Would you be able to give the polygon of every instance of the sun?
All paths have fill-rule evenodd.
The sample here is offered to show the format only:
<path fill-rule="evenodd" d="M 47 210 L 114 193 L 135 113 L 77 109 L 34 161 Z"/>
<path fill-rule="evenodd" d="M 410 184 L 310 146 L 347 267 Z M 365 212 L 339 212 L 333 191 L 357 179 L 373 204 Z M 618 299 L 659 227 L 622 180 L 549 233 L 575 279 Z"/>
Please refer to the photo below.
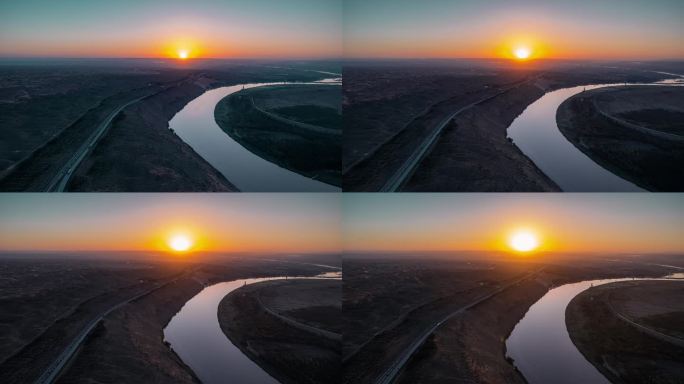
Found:
<path fill-rule="evenodd" d="M 514 250 L 520 252 L 529 252 L 534 250 L 539 247 L 539 241 L 538 236 L 534 233 L 530 231 L 517 231 L 511 235 L 508 241 L 509 246 Z"/>
<path fill-rule="evenodd" d="M 531 54 L 531 50 L 529 48 L 525 47 L 520 47 L 516 49 L 515 48 L 514 54 L 516 58 L 520 60 L 524 60 L 530 58 Z"/>
<path fill-rule="evenodd" d="M 183 49 L 178 51 L 178 58 L 184 60 L 188 58 L 189 57 L 189 53 L 188 51 Z"/>
<path fill-rule="evenodd" d="M 193 246 L 193 242 L 191 238 L 186 235 L 179 234 L 173 236 L 168 240 L 168 244 L 171 249 L 177 252 L 185 252 L 189 250 Z"/>

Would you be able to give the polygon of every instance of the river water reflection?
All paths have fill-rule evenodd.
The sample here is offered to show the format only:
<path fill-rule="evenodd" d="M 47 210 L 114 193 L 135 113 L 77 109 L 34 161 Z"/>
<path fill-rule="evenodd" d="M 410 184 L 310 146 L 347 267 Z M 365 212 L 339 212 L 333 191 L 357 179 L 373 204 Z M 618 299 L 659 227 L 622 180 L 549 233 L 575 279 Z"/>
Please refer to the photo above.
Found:
<path fill-rule="evenodd" d="M 206 287 L 199 293 L 187 302 L 171 320 L 164 330 L 164 338 L 184 363 L 188 365 L 204 384 L 240 383 L 245 384 L 274 384 L 279 382 L 241 352 L 226 336 L 221 329 L 218 319 L 218 306 L 222 299 L 232 291 L 245 285 L 271 280 L 284 279 L 285 277 L 243 279 L 220 283 Z M 329 272 L 311 278 L 341 278 L 341 272 Z"/>
<path fill-rule="evenodd" d="M 208 91 L 191 101 L 169 121 L 169 125 L 183 141 L 189 145 L 203 158 L 221 173 L 240 190 L 246 192 L 339 192 L 340 188 L 301 175 L 281 167 L 262 158 L 249 151 L 223 131 L 216 122 L 214 116 L 214 110 L 218 102 L 225 97 L 246 88 L 251 88 L 273 84 L 244 84 L 219 88 Z M 339 79 L 327 79 L 317 83 L 339 84 Z"/>
<path fill-rule="evenodd" d="M 573 192 L 587 191 L 592 192 L 620 192 L 642 191 L 638 186 L 617 176 L 600 166 L 579 150 L 563 136 L 557 126 L 556 119 L 556 112 L 561 103 L 570 97 L 585 90 L 589 90 L 611 85 L 594 85 L 565 88 L 547 93 L 538 100 L 530 105 L 522 114 L 515 119 L 508 129 L 508 135 L 521 150 L 528 157 L 549 177 L 564 191 Z"/>
<path fill-rule="evenodd" d="M 534 304 L 516 326 L 506 342 L 507 355 L 514 359 L 514 364 L 530 384 L 554 383 L 559 384 L 573 384 L 577 383 L 594 384 L 607 384 L 611 383 L 591 364 L 587 361 L 573 343 L 567 330 L 565 319 L 565 312 L 568 305 L 575 296 L 592 287 L 618 281 L 645 280 L 655 279 L 641 279 L 623 278 L 617 279 L 591 280 L 568 284 L 553 288 Z M 678 275 L 674 274 L 663 278 L 669 280 L 676 279 Z"/>

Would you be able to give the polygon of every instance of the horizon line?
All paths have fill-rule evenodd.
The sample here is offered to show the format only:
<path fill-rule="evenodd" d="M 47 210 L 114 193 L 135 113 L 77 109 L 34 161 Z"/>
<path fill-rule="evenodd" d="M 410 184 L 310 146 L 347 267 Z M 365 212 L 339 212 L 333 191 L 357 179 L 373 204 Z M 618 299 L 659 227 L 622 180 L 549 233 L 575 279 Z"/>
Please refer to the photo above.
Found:
<path fill-rule="evenodd" d="M 514 58 L 498 57 L 454 57 L 450 56 L 444 57 L 437 56 L 425 57 L 366 57 L 312 56 L 290 57 L 283 56 L 265 57 L 250 57 L 246 56 L 226 57 L 196 57 L 184 59 L 170 56 L 129 57 L 121 56 L 8 56 L 0 55 L 0 60 L 9 59 L 26 59 L 65 60 L 69 59 L 76 60 L 82 59 L 87 60 L 171 60 L 181 62 L 187 62 L 201 60 L 265 60 L 269 61 L 274 60 L 300 60 L 323 61 L 331 60 L 336 61 L 380 61 L 385 60 L 389 61 L 412 60 L 489 60 L 508 61 L 522 63 L 529 63 L 537 61 L 614 61 L 641 62 L 676 61 L 680 61 L 684 62 L 684 57 L 676 58 L 572 58 L 559 57 L 539 58 L 520 60 Z"/>
<path fill-rule="evenodd" d="M 636 256 L 639 255 L 683 255 L 684 251 L 585 251 L 541 250 L 527 253 L 523 253 L 505 249 L 485 250 L 380 250 L 346 250 L 342 251 L 328 250 L 304 251 L 248 251 L 194 250 L 183 252 L 178 252 L 171 250 L 94 250 L 73 250 L 43 249 L 33 250 L 23 249 L 21 250 L 0 250 L 0 255 L 15 254 L 53 254 L 74 253 L 78 254 L 91 253 L 152 253 L 178 255 L 205 254 L 232 254 L 287 255 L 334 254 L 346 255 L 379 254 L 400 254 L 423 253 L 428 254 L 443 253 L 486 253 L 493 254 L 500 253 L 518 255 L 565 254 L 585 254 L 628 255 Z"/>
<path fill-rule="evenodd" d="M 518 252 L 513 250 L 503 249 L 481 250 L 469 250 L 465 249 L 459 250 L 423 250 L 417 249 L 415 250 L 347 250 L 343 251 L 343 254 L 372 254 L 393 253 L 397 254 L 418 253 L 499 253 L 522 254 L 532 255 L 539 254 L 614 254 L 647 255 L 666 254 L 684 255 L 684 250 L 678 251 L 630 251 L 626 250 L 606 251 L 575 251 L 553 250 L 541 250 L 525 253 Z"/>
<path fill-rule="evenodd" d="M 684 57 L 676 58 L 644 58 L 640 59 L 636 58 L 574 58 L 556 57 L 536 58 L 521 60 L 513 58 L 501 57 L 465 57 L 443 56 L 417 57 L 413 56 L 409 57 L 397 57 L 393 56 L 383 57 L 347 57 L 342 60 L 496 60 L 517 62 L 522 63 L 526 63 L 538 61 L 619 61 L 642 62 L 667 61 L 684 61 Z"/>
<path fill-rule="evenodd" d="M 0 255 L 12 253 L 95 253 L 158 253 L 181 254 L 213 253 L 230 254 L 310 254 L 333 253 L 343 253 L 339 251 L 320 250 L 314 251 L 256 251 L 204 250 L 191 250 L 183 252 L 178 252 L 170 249 L 168 250 L 134 250 L 130 249 L 114 250 L 108 250 L 94 249 L 90 250 L 84 249 L 77 250 L 51 249 L 37 249 L 35 250 L 25 249 L 19 250 L 0 250 Z"/>
<path fill-rule="evenodd" d="M 181 59 L 177 57 L 167 56 L 128 57 L 120 56 L 36 56 L 10 56 L 0 55 L 0 59 L 65 59 L 114 60 L 172 60 L 184 62 L 184 61 L 203 60 L 344 60 L 343 58 L 336 56 L 314 56 L 288 57 L 284 56 L 262 57 L 249 57 L 245 56 L 227 57 L 196 57 Z"/>

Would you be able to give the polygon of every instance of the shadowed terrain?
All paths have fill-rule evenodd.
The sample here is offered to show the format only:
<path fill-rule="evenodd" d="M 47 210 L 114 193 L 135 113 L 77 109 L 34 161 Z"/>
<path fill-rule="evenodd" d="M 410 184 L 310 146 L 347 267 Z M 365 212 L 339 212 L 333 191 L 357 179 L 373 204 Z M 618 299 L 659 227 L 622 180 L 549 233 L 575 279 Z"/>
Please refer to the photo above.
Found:
<path fill-rule="evenodd" d="M 551 256 L 527 260 L 494 255 L 455 254 L 449 255 L 368 255 L 345 259 L 344 327 L 343 362 L 345 383 L 382 383 L 394 381 L 401 383 L 444 383 L 451 382 L 476 383 L 526 382 L 506 355 L 505 341 L 529 307 L 555 286 L 588 279 L 633 276 L 661 276 L 668 273 L 668 268 L 649 264 L 661 259 L 626 258 L 618 262 L 609 259 L 568 255 Z"/>
<path fill-rule="evenodd" d="M 341 91 L 338 85 L 277 85 L 247 89 L 228 96 L 219 102 L 215 110 L 215 118 L 220 127 L 235 140 L 255 154 L 280 166 L 310 178 L 318 179 L 332 185 L 340 185 L 340 167 L 342 123 L 341 108 Z"/>
<path fill-rule="evenodd" d="M 342 339 L 340 331 L 342 284 L 340 280 L 280 280 L 263 282 L 246 286 L 232 292 L 223 299 L 219 307 L 219 319 L 222 329 L 234 344 L 281 383 L 334 383 L 340 380 L 340 344 Z"/>
<path fill-rule="evenodd" d="M 605 376 L 615 383 L 679 383 L 684 366 L 684 307 L 681 299 L 684 294 L 684 283 L 680 281 L 629 281 L 608 284 L 590 288 L 573 299 L 566 309 L 566 321 L 571 339 L 586 358 Z"/>
<path fill-rule="evenodd" d="M 580 93 L 563 102 L 557 112 L 558 126 L 566 138 L 581 151 L 606 168 L 644 188 L 653 191 L 684 191 L 684 86 L 625 86 L 598 89 Z"/>
<path fill-rule="evenodd" d="M 92 255 L 79 257 L 54 255 L 37 258 L 24 255 L 19 258 L 0 258 L 1 275 L 0 298 L 3 307 L 12 310 L 0 313 L 0 338 L 3 342 L 0 351 L 0 375 L 6 383 L 35 382 L 87 325 L 104 313 L 104 317 L 86 337 L 62 371 L 58 381 L 64 383 L 155 382 L 198 382 L 193 373 L 163 341 L 163 329 L 182 306 L 207 285 L 243 278 L 288 275 L 312 276 L 329 269 L 295 262 L 226 256 L 214 256 L 193 262 L 178 262 L 142 255 L 130 258 L 125 255 L 116 255 L 111 259 L 98 259 Z M 330 258 L 310 256 L 312 262 L 325 262 Z"/>
<path fill-rule="evenodd" d="M 0 133 L 0 191 L 43 191 L 52 190 L 87 191 L 236 191 L 235 187 L 179 137 L 167 128 L 169 120 L 189 102 L 209 89 L 244 83 L 273 82 L 309 82 L 332 76 L 321 72 L 337 66 L 328 62 L 285 62 L 237 60 L 194 60 L 190 62 L 147 59 L 99 59 L 37 60 L 3 60 L 0 64 L 0 123 L 4 128 Z M 308 120 L 310 111 L 286 111 L 282 113 L 303 114 Z M 62 177 L 66 182 L 55 182 Z"/>
<path fill-rule="evenodd" d="M 347 191 L 370 191 L 391 190 L 414 191 L 554 191 L 560 189 L 507 137 L 507 128 L 528 106 L 549 91 L 585 84 L 651 82 L 671 77 L 656 70 L 682 68 L 679 63 L 604 63 L 545 60 L 521 63 L 504 60 L 378 60 L 374 61 L 353 61 L 345 67 L 344 96 L 344 117 L 343 188 Z"/>

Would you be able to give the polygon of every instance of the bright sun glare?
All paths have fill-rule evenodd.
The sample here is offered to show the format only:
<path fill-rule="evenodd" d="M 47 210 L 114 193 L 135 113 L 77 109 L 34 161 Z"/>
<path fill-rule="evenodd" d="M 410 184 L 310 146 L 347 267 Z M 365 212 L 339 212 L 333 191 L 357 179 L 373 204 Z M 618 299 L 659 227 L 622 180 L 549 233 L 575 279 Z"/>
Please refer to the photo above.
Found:
<path fill-rule="evenodd" d="M 525 47 L 521 47 L 516 49 L 514 53 L 516 58 L 522 60 L 526 59 L 530 57 L 531 53 L 530 49 Z"/>
<path fill-rule="evenodd" d="M 513 234 L 509 239 L 509 244 L 511 248 L 519 252 L 529 252 L 535 249 L 539 246 L 539 241 L 537 235 L 531 232 L 527 231 L 520 231 Z"/>
<path fill-rule="evenodd" d="M 169 239 L 169 244 L 170 248 L 178 252 L 182 252 L 187 251 L 193 246 L 192 241 L 188 236 L 184 235 L 176 235 Z"/>
<path fill-rule="evenodd" d="M 188 51 L 186 50 L 180 50 L 178 53 L 178 57 L 181 59 L 187 59 L 188 57 Z"/>

